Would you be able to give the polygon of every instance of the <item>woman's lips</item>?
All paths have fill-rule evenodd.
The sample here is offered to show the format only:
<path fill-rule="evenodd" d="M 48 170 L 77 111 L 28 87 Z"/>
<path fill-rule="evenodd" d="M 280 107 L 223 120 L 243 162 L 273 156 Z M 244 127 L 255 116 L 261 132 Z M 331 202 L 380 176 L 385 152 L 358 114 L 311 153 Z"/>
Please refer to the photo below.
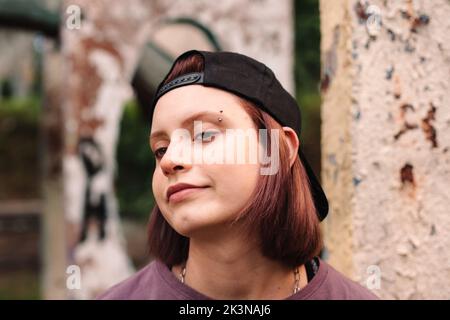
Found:
<path fill-rule="evenodd" d="M 192 194 L 194 194 L 198 192 L 200 192 L 204 189 L 209 188 L 207 187 L 193 187 L 191 188 L 187 188 L 180 191 L 174 193 L 170 195 L 168 201 L 172 203 L 176 203 L 181 201 L 183 200 Z"/>

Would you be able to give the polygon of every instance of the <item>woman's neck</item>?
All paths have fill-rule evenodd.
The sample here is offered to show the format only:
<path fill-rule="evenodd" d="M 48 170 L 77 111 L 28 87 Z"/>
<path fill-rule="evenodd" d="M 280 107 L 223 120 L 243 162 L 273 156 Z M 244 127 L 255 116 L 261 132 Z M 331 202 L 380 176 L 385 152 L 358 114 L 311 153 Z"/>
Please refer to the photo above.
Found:
<path fill-rule="evenodd" d="M 239 232 L 215 232 L 214 236 L 207 239 L 203 237 L 190 237 L 189 256 L 186 265 L 185 284 L 201 293 L 214 299 L 234 299 L 238 300 L 261 299 L 284 299 L 292 295 L 295 283 L 294 270 L 263 256 L 257 244 L 242 238 Z M 303 265 L 299 266 L 300 276 L 299 288 L 303 288 L 307 284 L 306 271 Z M 172 267 L 172 271 L 180 280 L 180 275 L 183 265 L 177 265 Z"/>

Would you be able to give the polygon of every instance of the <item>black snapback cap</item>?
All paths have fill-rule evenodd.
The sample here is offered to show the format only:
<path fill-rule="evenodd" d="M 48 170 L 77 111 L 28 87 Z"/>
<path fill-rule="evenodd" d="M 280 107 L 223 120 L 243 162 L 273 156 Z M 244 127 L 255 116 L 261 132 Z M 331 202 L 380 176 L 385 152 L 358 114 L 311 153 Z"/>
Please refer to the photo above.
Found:
<path fill-rule="evenodd" d="M 291 127 L 300 139 L 301 127 L 301 114 L 300 109 L 296 101 L 282 86 L 271 69 L 264 64 L 254 59 L 239 53 L 223 51 L 214 52 L 195 50 L 189 50 L 178 56 L 173 63 L 171 68 L 157 89 L 150 108 L 151 124 L 155 105 L 161 96 L 174 89 L 185 85 L 198 84 L 214 87 L 228 91 L 253 102 L 264 111 L 268 113 L 283 126 Z M 319 182 L 300 147 L 299 148 L 299 156 L 308 176 L 315 205 L 320 222 L 327 216 L 329 207 L 327 198 Z M 164 83 L 178 61 L 193 54 L 200 54 L 204 61 L 204 71 L 185 74 L 176 78 L 164 85 Z"/>

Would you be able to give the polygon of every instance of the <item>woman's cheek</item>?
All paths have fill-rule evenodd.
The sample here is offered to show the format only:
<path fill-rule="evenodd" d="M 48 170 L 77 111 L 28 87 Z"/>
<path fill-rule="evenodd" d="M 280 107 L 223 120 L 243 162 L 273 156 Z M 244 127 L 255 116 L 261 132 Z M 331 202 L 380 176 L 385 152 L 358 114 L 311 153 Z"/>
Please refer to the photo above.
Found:
<path fill-rule="evenodd" d="M 163 201 L 164 197 L 165 198 L 164 194 L 163 179 L 163 175 L 158 167 L 153 176 L 152 185 L 152 189 L 156 198 L 157 199 Z M 158 171 L 159 169 L 159 173 Z"/>

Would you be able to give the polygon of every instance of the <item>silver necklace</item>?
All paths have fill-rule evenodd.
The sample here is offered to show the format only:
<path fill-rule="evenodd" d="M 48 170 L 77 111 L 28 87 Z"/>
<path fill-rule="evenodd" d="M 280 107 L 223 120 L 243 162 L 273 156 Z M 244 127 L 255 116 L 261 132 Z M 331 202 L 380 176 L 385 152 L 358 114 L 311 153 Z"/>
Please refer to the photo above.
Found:
<path fill-rule="evenodd" d="M 294 285 L 293 294 L 297 293 L 300 289 L 300 276 L 299 267 L 297 266 L 294 270 L 294 278 L 295 280 Z M 186 265 L 184 265 L 180 273 L 181 283 L 185 283 Z"/>

